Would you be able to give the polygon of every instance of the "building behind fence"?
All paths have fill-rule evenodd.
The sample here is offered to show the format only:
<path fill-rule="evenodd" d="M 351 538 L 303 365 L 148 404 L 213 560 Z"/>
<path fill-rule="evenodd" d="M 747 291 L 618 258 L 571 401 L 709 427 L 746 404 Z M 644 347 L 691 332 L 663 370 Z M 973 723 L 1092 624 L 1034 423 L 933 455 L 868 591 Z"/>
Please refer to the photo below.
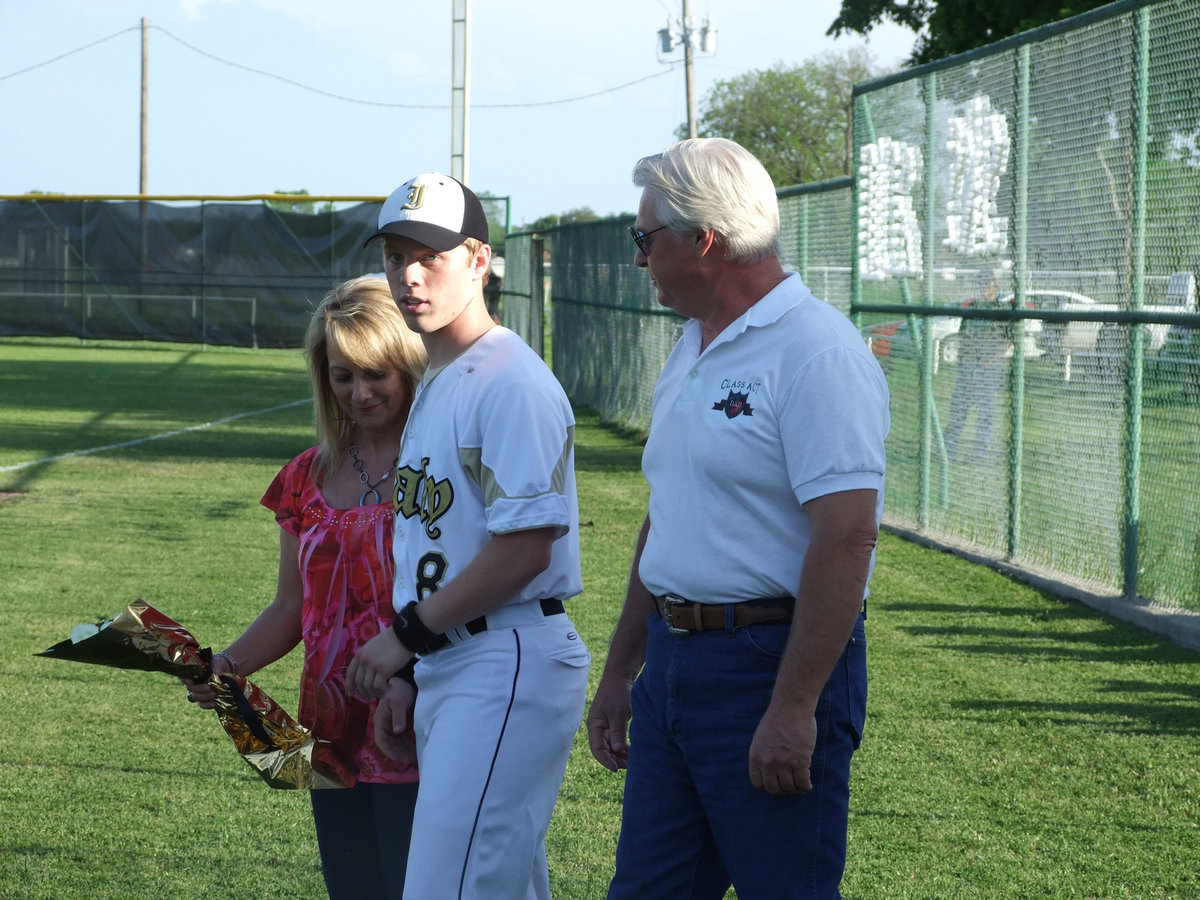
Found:
<path fill-rule="evenodd" d="M 855 90 L 856 177 L 780 190 L 783 258 L 821 296 L 856 319 L 888 375 L 893 404 L 885 520 L 891 526 L 1071 589 L 1122 617 L 1162 622 L 1200 612 L 1200 320 L 1196 312 L 1196 277 L 1200 256 L 1200 4 L 1130 0 L 976 51 L 861 85 Z M 378 256 L 360 248 L 378 207 L 371 203 L 304 216 L 263 206 L 204 204 L 184 210 L 142 203 L 80 204 L 46 202 L 0 203 L 0 334 L 46 333 L 295 346 L 312 303 L 341 278 L 379 268 Z M 647 429 L 652 388 L 683 322 L 658 304 L 645 272 L 634 267 L 627 218 L 508 234 L 501 306 L 504 322 L 547 356 L 574 402 L 625 428 Z M 1011 347 L 994 379 L 970 359 L 970 341 L 982 328 Z M 950 409 L 956 389 L 980 400 L 961 418 Z M 975 302 L 994 278 L 999 307 Z"/>

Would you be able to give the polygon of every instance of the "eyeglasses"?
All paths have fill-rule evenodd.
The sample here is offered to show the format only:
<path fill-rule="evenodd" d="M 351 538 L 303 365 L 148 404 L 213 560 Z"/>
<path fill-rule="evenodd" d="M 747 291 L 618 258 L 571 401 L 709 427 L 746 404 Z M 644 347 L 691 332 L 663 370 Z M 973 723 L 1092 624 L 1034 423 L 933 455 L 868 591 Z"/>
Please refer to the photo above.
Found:
<path fill-rule="evenodd" d="M 629 226 L 628 230 L 631 237 L 637 247 L 643 254 L 648 256 L 649 252 L 649 248 L 646 239 L 655 233 L 668 227 L 668 225 L 664 225 L 646 232 L 640 231 L 634 226 Z"/>

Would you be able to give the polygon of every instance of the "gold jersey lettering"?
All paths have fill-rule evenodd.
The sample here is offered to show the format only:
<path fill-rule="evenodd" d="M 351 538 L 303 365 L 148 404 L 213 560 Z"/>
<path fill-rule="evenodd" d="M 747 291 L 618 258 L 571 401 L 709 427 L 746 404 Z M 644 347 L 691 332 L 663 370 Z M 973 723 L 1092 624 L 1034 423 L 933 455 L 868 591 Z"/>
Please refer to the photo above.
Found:
<path fill-rule="evenodd" d="M 426 472 L 430 460 L 427 456 L 422 461 L 422 470 L 417 470 L 407 465 L 397 469 L 394 500 L 395 515 L 409 519 L 419 516 L 429 538 L 435 540 L 442 534 L 436 523 L 450 508 L 453 502 L 453 488 L 449 479 L 438 481 Z"/>

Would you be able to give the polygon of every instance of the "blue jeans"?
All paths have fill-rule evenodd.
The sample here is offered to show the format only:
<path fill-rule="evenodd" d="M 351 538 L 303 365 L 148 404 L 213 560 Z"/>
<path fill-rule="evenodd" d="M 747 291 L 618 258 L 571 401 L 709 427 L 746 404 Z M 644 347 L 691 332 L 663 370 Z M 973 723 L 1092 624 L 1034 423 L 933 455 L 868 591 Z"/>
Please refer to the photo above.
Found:
<path fill-rule="evenodd" d="M 361 782 L 348 789 L 317 789 L 310 792 L 324 879 L 330 900 L 400 899 L 403 891 L 418 783 L 378 784 Z"/>
<path fill-rule="evenodd" d="M 789 630 L 788 625 L 761 625 L 677 636 L 669 633 L 659 616 L 650 616 L 645 667 L 633 687 L 629 758 L 615 876 L 609 889 L 609 900 L 721 900 L 731 883 L 741 900 L 774 900 L 780 898 L 837 898 L 845 863 L 851 757 L 860 740 L 865 716 L 867 684 L 865 631 L 862 616 L 820 697 L 816 712 L 818 735 L 811 766 L 812 792 L 780 798 L 754 788 L 748 776 L 749 745 L 770 697 Z"/>

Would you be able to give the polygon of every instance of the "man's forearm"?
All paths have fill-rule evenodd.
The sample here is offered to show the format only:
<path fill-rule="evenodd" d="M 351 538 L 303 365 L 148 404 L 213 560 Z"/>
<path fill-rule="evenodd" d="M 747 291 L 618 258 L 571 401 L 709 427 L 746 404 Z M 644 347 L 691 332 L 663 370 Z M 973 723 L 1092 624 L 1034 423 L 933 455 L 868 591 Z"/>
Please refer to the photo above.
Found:
<path fill-rule="evenodd" d="M 785 703 L 810 714 L 849 639 L 862 604 L 877 536 L 874 520 L 874 492 L 846 492 L 855 496 L 839 497 L 833 511 L 836 516 L 830 526 L 815 527 L 806 557 L 789 637 L 779 669 L 772 701 Z"/>

